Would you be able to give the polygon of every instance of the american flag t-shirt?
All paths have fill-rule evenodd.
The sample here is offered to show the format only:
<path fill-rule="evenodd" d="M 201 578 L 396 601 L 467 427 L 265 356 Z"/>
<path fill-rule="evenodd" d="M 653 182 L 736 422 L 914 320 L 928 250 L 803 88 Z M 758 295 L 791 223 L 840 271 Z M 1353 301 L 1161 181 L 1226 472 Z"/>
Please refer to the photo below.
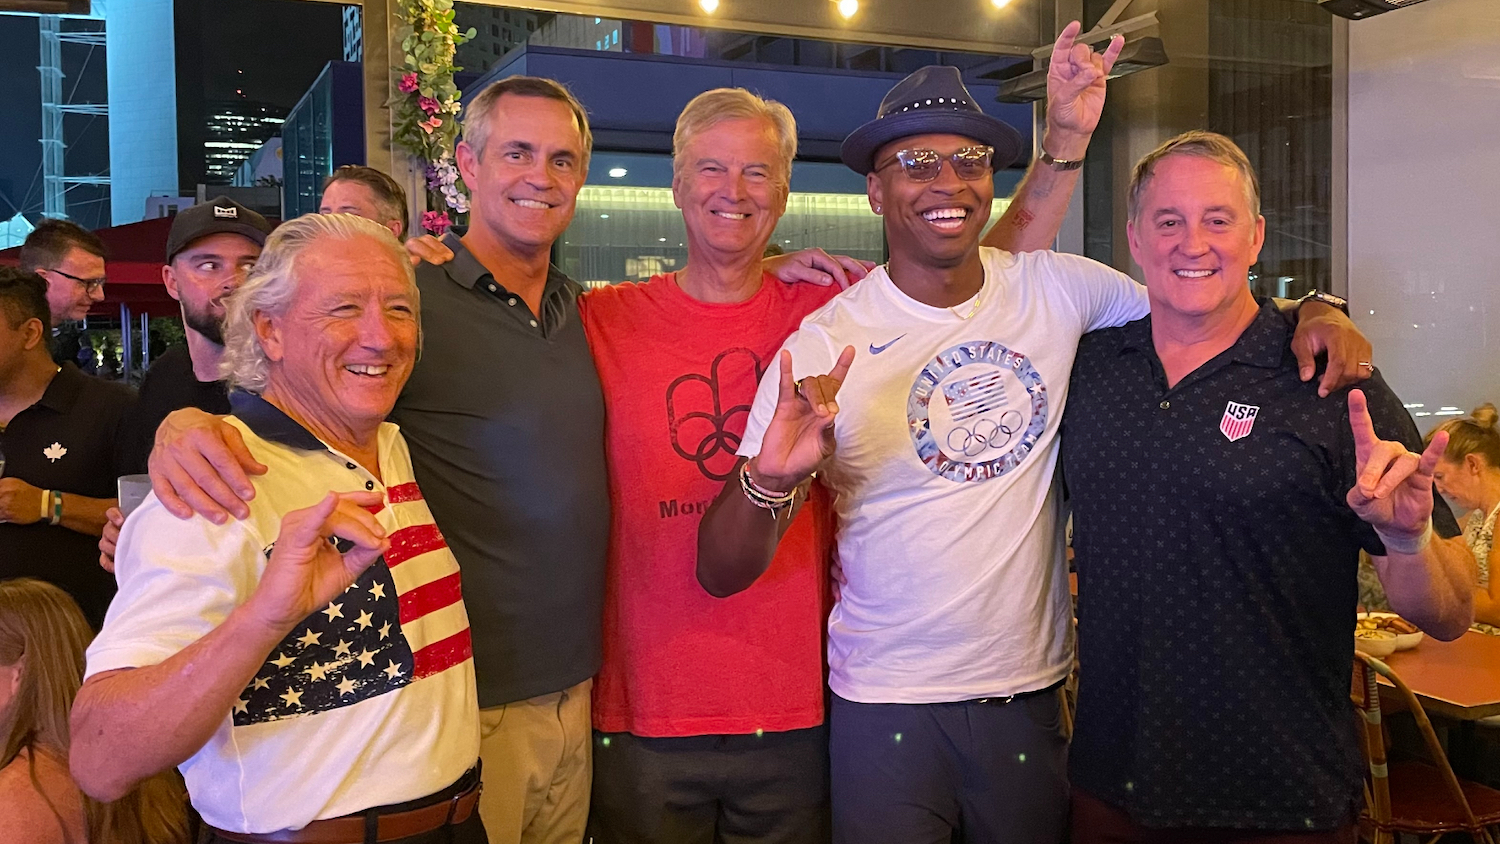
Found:
<path fill-rule="evenodd" d="M 390 692 L 464 662 L 471 657 L 470 631 L 461 601 L 460 575 L 444 540 L 431 517 L 414 482 L 387 488 L 388 507 L 376 511 L 390 535 L 390 549 L 337 598 L 299 623 L 273 651 L 233 706 L 233 725 L 244 726 L 337 709 Z"/>

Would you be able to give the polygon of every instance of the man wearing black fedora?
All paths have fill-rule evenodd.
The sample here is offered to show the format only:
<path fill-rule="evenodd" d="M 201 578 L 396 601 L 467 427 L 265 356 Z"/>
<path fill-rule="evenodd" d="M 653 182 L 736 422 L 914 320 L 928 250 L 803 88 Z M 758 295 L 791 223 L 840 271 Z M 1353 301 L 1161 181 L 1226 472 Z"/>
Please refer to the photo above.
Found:
<path fill-rule="evenodd" d="M 1054 485 L 1060 424 L 1074 355 L 1083 333 L 1144 317 L 1148 298 L 1129 277 L 1082 257 L 1045 251 L 1009 253 L 980 244 L 993 199 L 993 171 L 1021 157 L 1026 147 L 1016 130 L 981 111 L 954 68 L 928 67 L 901 81 L 882 102 L 878 116 L 845 139 L 841 158 L 866 178 L 871 206 L 884 220 L 891 261 L 805 319 L 762 382 L 738 453 L 749 459 L 703 518 L 698 576 L 718 594 L 747 588 L 764 569 L 781 529 L 814 473 L 834 492 L 839 523 L 835 550 L 845 581 L 828 621 L 829 715 L 834 839 L 838 842 L 1056 842 L 1067 824 L 1066 745 L 1055 691 L 1071 670 L 1073 654 L 1071 609 L 1063 552 L 1061 502 Z M 1307 319 L 1298 330 L 1318 336 L 1307 345 L 1342 348 L 1352 323 Z M 1042 139 L 1047 167 L 1074 168 L 1078 151 L 1053 152 Z"/>

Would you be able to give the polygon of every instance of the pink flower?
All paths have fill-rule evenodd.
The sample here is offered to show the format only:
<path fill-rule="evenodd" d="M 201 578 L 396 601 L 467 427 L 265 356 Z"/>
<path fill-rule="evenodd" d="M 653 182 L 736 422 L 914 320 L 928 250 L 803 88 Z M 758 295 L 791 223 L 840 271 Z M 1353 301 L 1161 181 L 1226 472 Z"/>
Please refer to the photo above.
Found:
<path fill-rule="evenodd" d="M 420 96 L 418 102 L 419 107 L 430 115 L 435 114 L 441 109 L 441 105 L 436 99 L 425 96 Z"/>
<path fill-rule="evenodd" d="M 453 224 L 445 212 L 427 211 L 422 214 L 421 222 L 424 229 L 434 235 L 440 236 Z"/>
<path fill-rule="evenodd" d="M 399 90 L 405 93 L 412 93 L 417 91 L 419 87 L 418 78 L 416 72 L 409 72 L 402 77 L 398 85 Z"/>
<path fill-rule="evenodd" d="M 442 121 L 440 117 L 434 116 L 428 120 L 420 122 L 418 125 L 430 134 L 442 125 Z"/>

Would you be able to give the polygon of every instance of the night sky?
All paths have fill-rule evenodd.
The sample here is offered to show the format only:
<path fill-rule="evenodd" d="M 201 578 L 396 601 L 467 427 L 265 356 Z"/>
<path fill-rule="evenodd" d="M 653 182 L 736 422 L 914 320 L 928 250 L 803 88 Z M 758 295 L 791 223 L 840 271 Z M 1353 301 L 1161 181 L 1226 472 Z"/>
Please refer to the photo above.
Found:
<path fill-rule="evenodd" d="M 202 99 L 209 100 L 244 98 L 289 108 L 296 104 L 326 62 L 342 58 L 341 6 L 335 4 L 288 0 L 179 0 L 178 15 L 201 15 Z M 35 221 L 42 209 L 40 128 L 41 123 L 38 22 L 34 16 L 0 15 L 0 158 L 0 219 L 7 219 L 20 210 Z M 65 169 L 69 175 L 101 173 L 108 169 L 108 129 L 105 117 L 65 116 L 64 136 L 69 145 Z M 64 101 L 101 103 L 108 98 L 104 49 L 63 43 Z M 91 229 L 109 224 L 109 207 L 98 188 L 76 186 L 69 194 L 69 214 Z M 95 22 L 64 21 L 64 30 L 97 27 Z"/>

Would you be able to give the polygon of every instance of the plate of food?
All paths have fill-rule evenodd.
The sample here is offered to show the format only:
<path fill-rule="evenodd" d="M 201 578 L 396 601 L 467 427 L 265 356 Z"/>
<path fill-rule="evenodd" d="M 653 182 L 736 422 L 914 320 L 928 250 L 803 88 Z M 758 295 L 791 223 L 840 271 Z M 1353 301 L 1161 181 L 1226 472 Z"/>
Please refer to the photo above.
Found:
<path fill-rule="evenodd" d="M 1415 625 L 1393 613 L 1373 612 L 1360 614 L 1357 618 L 1355 633 L 1357 646 L 1362 641 L 1367 643 L 1383 641 L 1388 637 L 1369 635 L 1375 632 L 1382 631 L 1392 634 L 1390 638 L 1394 645 L 1392 651 L 1407 650 L 1417 646 L 1425 636 Z M 1368 650 L 1362 649 L 1367 653 L 1375 654 Z"/>

